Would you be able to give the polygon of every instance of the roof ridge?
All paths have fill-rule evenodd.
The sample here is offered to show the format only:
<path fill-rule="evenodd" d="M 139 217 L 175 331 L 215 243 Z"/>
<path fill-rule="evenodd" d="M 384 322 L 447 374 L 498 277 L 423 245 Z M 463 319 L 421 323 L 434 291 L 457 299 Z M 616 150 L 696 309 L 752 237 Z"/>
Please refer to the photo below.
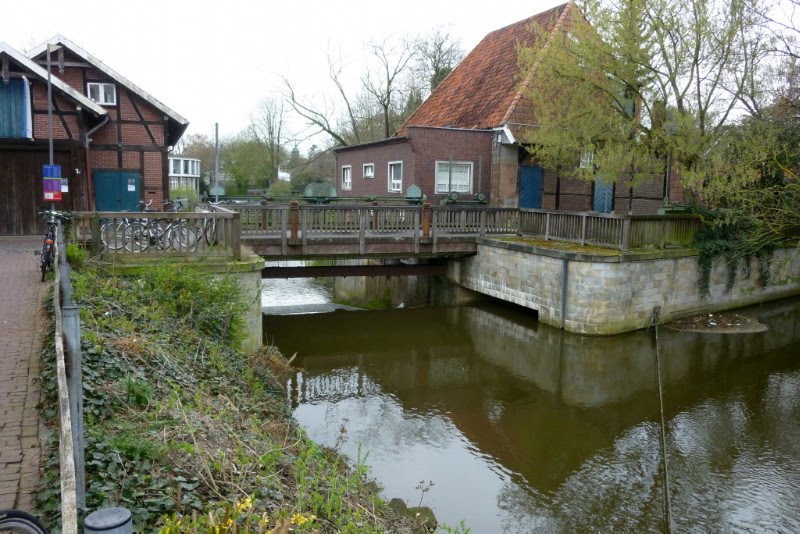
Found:
<path fill-rule="evenodd" d="M 521 99 L 525 91 L 529 86 L 533 76 L 537 69 L 541 60 L 542 55 L 550 45 L 554 37 L 562 26 L 566 17 L 574 3 L 572 0 L 557 7 L 563 9 L 558 20 L 551 30 L 546 43 L 538 53 L 537 58 L 523 81 L 520 85 L 520 87 L 508 108 L 501 121 L 501 125 L 506 123 L 513 113 L 517 105 Z"/>
<path fill-rule="evenodd" d="M 76 90 L 57 76 L 51 76 L 51 83 L 59 90 L 90 110 L 96 115 L 100 117 L 107 115 L 107 111 L 96 103 L 81 93 Z M 4 42 L 0 42 L 0 52 L 4 52 L 43 80 L 47 79 L 47 70 L 42 67 L 23 53 Z"/>
<path fill-rule="evenodd" d="M 188 125 L 189 121 L 149 93 L 106 64 L 104 62 L 61 34 L 57 34 L 29 51 L 27 55 L 31 60 L 46 50 L 48 44 L 60 44 L 80 56 L 86 61 L 119 83 L 138 95 L 177 122 L 183 125 Z"/>

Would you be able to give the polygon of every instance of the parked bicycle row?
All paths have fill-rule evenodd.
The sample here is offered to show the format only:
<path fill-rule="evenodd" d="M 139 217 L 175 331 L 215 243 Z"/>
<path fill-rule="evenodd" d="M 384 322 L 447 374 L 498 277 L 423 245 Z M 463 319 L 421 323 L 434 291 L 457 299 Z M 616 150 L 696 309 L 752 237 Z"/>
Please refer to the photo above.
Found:
<path fill-rule="evenodd" d="M 131 212 L 131 216 L 104 220 L 100 228 L 100 237 L 105 249 L 113 251 L 124 250 L 128 252 L 143 252 L 149 249 L 168 251 L 195 251 L 201 243 L 211 246 L 217 243 L 217 222 L 215 218 L 201 219 L 182 217 L 145 217 Z M 163 212 L 177 212 L 179 207 L 170 201 L 164 201 Z M 156 212 L 151 208 L 152 200 L 146 203 L 140 202 L 143 213 Z"/>

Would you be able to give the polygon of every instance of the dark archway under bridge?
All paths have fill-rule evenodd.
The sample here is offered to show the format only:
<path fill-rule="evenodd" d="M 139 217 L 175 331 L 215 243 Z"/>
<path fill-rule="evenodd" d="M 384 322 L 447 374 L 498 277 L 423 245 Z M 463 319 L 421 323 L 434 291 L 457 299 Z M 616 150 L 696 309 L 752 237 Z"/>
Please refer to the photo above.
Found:
<path fill-rule="evenodd" d="M 262 279 L 309 278 L 336 277 L 350 277 L 363 276 L 367 277 L 386 276 L 422 276 L 443 275 L 447 274 L 447 265 L 442 259 L 432 263 L 397 263 L 373 265 L 317 265 L 295 266 L 272 266 L 266 267 L 261 270 Z"/>

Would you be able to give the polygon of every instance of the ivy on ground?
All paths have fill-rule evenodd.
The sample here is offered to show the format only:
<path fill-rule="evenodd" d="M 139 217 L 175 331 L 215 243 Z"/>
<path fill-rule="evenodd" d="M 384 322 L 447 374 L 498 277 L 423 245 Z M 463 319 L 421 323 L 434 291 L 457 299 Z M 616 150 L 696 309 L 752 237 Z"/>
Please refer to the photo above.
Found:
<path fill-rule="evenodd" d="M 313 444 L 292 421 L 281 383 L 291 371 L 281 356 L 271 347 L 249 355 L 239 350 L 244 331 L 243 300 L 236 280 L 228 276 L 214 276 L 183 267 L 161 266 L 131 278 L 107 276 L 91 267 L 73 272 L 74 296 L 81 308 L 86 459 L 87 509 L 120 504 L 131 510 L 136 531 L 195 532 L 262 532 L 289 527 L 299 532 L 373 532 L 409 530 L 408 521 L 397 518 L 366 482 L 362 464 L 353 471 L 340 457 Z M 40 512 L 51 527 L 59 525 L 58 447 L 55 431 L 44 455 L 45 474 L 36 500 Z M 58 425 L 54 366 L 44 365 L 42 414 L 53 429 Z M 52 341 L 45 346 L 43 362 L 54 362 Z"/>

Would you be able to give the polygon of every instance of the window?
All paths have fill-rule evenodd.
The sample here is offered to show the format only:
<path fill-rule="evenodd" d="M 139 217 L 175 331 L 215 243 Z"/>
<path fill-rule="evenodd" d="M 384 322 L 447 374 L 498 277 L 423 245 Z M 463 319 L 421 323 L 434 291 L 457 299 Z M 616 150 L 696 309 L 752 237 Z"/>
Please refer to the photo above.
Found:
<path fill-rule="evenodd" d="M 374 178 L 374 164 L 370 163 L 368 164 L 364 164 L 363 167 L 363 178 L 366 179 Z"/>
<path fill-rule="evenodd" d="M 179 185 L 179 178 L 172 176 L 169 181 L 170 181 L 170 189 L 173 190 L 178 189 Z"/>
<path fill-rule="evenodd" d="M 342 169 L 342 182 L 341 182 L 343 190 L 352 190 L 352 185 L 351 166 L 343 166 Z"/>
<path fill-rule="evenodd" d="M 579 165 L 581 169 L 593 169 L 593 161 L 594 153 L 592 147 L 585 147 L 581 152 L 580 161 L 580 165 Z"/>
<path fill-rule="evenodd" d="M 388 192 L 402 192 L 402 161 L 388 162 Z"/>
<path fill-rule="evenodd" d="M 87 89 L 88 95 L 90 99 L 102 105 L 116 105 L 116 88 L 114 84 L 102 83 L 87 83 Z"/>
<path fill-rule="evenodd" d="M 183 163 L 183 174 L 185 175 L 189 175 L 191 174 L 190 167 L 190 163 L 192 163 L 188 160 L 184 160 Z"/>
<path fill-rule="evenodd" d="M 181 174 L 181 160 L 177 159 L 173 159 L 172 161 L 171 159 L 172 167 L 172 174 L 177 175 Z"/>
<path fill-rule="evenodd" d="M 472 193 L 472 162 L 452 162 L 452 177 L 451 174 L 451 165 L 449 161 L 436 161 L 436 192 L 446 194 L 452 191 L 463 193 Z"/>

